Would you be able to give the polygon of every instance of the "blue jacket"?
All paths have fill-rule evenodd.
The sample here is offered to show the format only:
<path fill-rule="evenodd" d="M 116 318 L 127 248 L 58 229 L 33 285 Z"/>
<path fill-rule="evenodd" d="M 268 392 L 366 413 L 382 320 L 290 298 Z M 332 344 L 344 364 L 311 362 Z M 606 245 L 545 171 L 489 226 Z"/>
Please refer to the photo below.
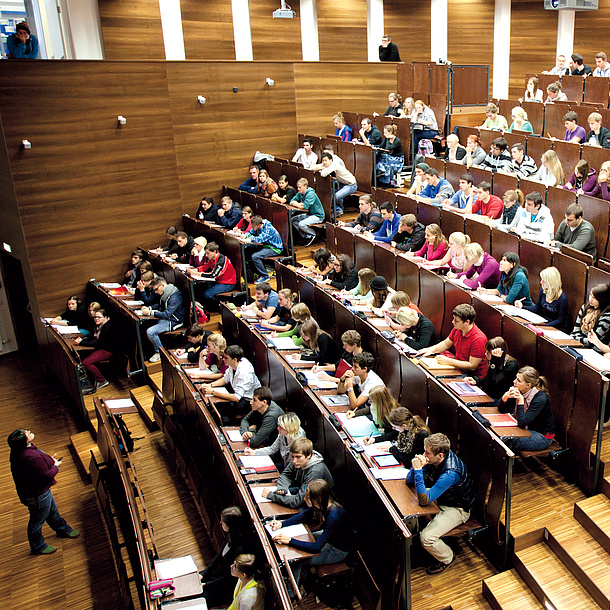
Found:
<path fill-rule="evenodd" d="M 258 229 L 253 229 L 247 232 L 245 236 L 251 238 L 251 243 L 256 244 L 266 245 L 272 249 L 277 250 L 278 254 L 282 252 L 284 247 L 280 234 L 268 220 L 263 219 L 263 225 Z"/>
<path fill-rule="evenodd" d="M 8 52 L 13 59 L 37 59 L 39 52 L 39 44 L 37 40 L 37 37 L 31 34 L 28 40 L 24 44 L 15 34 L 11 34 L 7 39 Z"/>
<path fill-rule="evenodd" d="M 374 232 L 373 236 L 375 240 L 387 243 L 389 243 L 392 241 L 392 237 L 398 230 L 400 224 L 400 220 L 401 216 L 395 211 L 393 217 L 391 221 L 385 220 L 382 223 L 378 231 Z"/>
<path fill-rule="evenodd" d="M 516 300 L 523 299 L 522 303 L 524 307 L 528 307 L 532 306 L 530 295 L 528 278 L 523 270 L 519 269 L 515 275 L 510 289 L 506 285 L 506 274 L 502 272 L 500 283 L 497 288 L 501 296 L 506 296 L 506 302 L 512 306 Z"/>
<path fill-rule="evenodd" d="M 257 181 L 253 180 L 252 178 L 248 178 L 246 181 L 239 185 L 238 190 L 249 192 L 254 194 L 258 194 L 258 185 Z"/>
<path fill-rule="evenodd" d="M 218 222 L 224 227 L 228 229 L 233 229 L 242 218 L 242 211 L 240 206 L 234 202 L 233 205 L 229 211 L 224 213 L 222 216 L 218 216 Z"/>
<path fill-rule="evenodd" d="M 167 299 L 164 298 L 165 294 L 161 297 L 160 303 L 151 306 L 151 313 L 155 318 L 167 320 L 171 321 L 172 325 L 182 323 L 184 322 L 185 310 L 182 294 L 175 286 L 168 284 L 166 290 L 170 290 L 171 293 Z"/>

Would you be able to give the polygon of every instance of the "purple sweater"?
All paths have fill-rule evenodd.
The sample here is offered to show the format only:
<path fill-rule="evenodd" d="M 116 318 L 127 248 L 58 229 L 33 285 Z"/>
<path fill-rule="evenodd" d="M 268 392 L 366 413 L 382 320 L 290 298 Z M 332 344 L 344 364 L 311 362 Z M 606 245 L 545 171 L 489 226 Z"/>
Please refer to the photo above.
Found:
<path fill-rule="evenodd" d="M 595 187 L 591 193 L 587 193 L 594 197 L 601 198 L 607 201 L 610 201 L 610 192 L 607 183 L 603 182 L 604 183 L 597 183 Z"/>
<path fill-rule="evenodd" d="M 582 187 L 584 193 L 590 195 L 594 192 L 597 182 L 596 170 L 592 167 L 585 181 L 584 179 Z M 577 190 L 575 187 L 575 175 L 573 171 L 568 182 L 572 187 L 572 189 L 568 189 L 567 185 L 563 187 L 569 190 Z"/>
<path fill-rule="evenodd" d="M 483 258 L 481 265 L 473 265 L 465 272 L 458 273 L 457 278 L 464 278 L 464 284 L 471 289 L 476 289 L 479 285 L 484 288 L 496 288 L 500 280 L 501 273 L 499 267 L 499 263 L 489 254 L 485 252 Z"/>
<path fill-rule="evenodd" d="M 29 445 L 25 450 L 20 453 L 12 453 L 10 458 L 11 466 L 11 470 L 19 498 L 22 500 L 26 498 L 33 498 L 39 496 L 45 492 L 56 483 L 55 477 L 59 470 L 53 458 L 38 448 L 34 445 Z"/>

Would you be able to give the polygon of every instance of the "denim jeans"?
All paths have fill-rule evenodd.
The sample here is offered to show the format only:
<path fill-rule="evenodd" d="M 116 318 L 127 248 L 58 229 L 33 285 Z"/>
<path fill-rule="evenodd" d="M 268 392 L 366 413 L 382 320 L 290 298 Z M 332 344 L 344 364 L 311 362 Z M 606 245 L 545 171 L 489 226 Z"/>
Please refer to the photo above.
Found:
<path fill-rule="evenodd" d="M 343 200 L 350 195 L 354 193 L 357 189 L 357 184 L 355 183 L 352 185 L 345 184 L 339 189 L 335 193 L 335 199 L 337 211 L 342 211 L 344 207 Z"/>
<path fill-rule="evenodd" d="M 326 543 L 318 555 L 298 562 L 292 569 L 295 580 L 299 585 L 301 571 L 304 566 L 315 566 L 335 564 L 342 562 L 348 557 L 349 553 L 348 551 L 343 551 L 335 547 L 331 543 Z M 317 540 L 322 535 L 322 531 L 317 531 L 312 533 Z"/>
<path fill-rule="evenodd" d="M 226 284 L 212 283 L 202 292 L 202 297 L 205 299 L 215 299 L 216 295 L 221 293 L 230 291 L 234 288 L 235 284 Z"/>
<path fill-rule="evenodd" d="M 552 439 L 547 439 L 540 433 L 534 430 L 530 430 L 531 437 L 513 437 L 505 441 L 505 443 L 513 452 L 524 451 L 532 451 L 543 450 L 549 447 L 553 443 Z"/>
<path fill-rule="evenodd" d="M 27 529 L 28 538 L 32 554 L 40 553 L 46 546 L 42 532 L 43 525 L 46 521 L 53 530 L 61 537 L 66 537 L 72 529 L 60 515 L 56 503 L 52 494 L 51 488 L 39 496 L 32 498 L 28 498 L 22 499 L 22 503 L 29 508 L 30 516 Z"/>
<path fill-rule="evenodd" d="M 147 328 L 146 332 L 147 336 L 153 345 L 154 347 L 155 353 L 158 353 L 162 345 L 158 335 L 161 333 L 171 330 L 171 324 L 170 320 L 159 319 L 157 323 L 151 327 Z"/>
<path fill-rule="evenodd" d="M 293 218 L 293 226 L 299 233 L 303 237 L 312 237 L 315 235 L 315 231 L 314 231 L 308 227 L 313 224 L 317 224 L 323 222 L 318 216 L 305 214 L 299 214 Z"/>
<path fill-rule="evenodd" d="M 276 256 L 277 252 L 269 247 L 258 245 L 248 245 L 246 248 L 246 258 L 250 258 L 257 273 L 263 278 L 269 279 L 269 276 L 264 264 L 265 258 Z"/>

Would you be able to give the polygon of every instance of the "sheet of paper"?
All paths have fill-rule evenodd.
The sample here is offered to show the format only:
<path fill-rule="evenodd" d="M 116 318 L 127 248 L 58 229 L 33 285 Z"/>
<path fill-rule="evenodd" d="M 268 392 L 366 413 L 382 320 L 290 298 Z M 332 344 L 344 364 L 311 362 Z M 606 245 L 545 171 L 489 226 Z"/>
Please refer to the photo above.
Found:
<path fill-rule="evenodd" d="M 307 536 L 309 532 L 303 524 L 296 524 L 291 526 L 283 527 L 278 530 L 272 530 L 270 524 L 266 525 L 267 530 L 271 533 L 272 537 L 281 533 L 291 538 L 299 536 Z"/>
<path fill-rule="evenodd" d="M 354 311 L 359 312 L 367 312 L 371 311 L 371 309 L 368 305 L 355 302 L 355 303 L 351 305 L 351 307 Z"/>
<path fill-rule="evenodd" d="M 382 455 L 386 455 L 389 453 L 389 449 L 393 444 L 389 441 L 383 441 L 385 442 L 375 443 L 371 445 L 364 445 L 364 451 L 367 455 L 371 456 Z"/>
<path fill-rule="evenodd" d="M 545 337 L 555 340 L 570 340 L 573 338 L 563 331 L 552 328 L 546 328 L 542 327 L 541 329 Z"/>
<path fill-rule="evenodd" d="M 406 468 L 401 466 L 402 467 L 388 468 L 371 468 L 370 471 L 373 476 L 378 480 L 397 480 L 406 479 L 408 471 Z"/>
<path fill-rule="evenodd" d="M 115 282 L 103 282 L 98 285 L 106 290 L 120 288 L 122 284 Z"/>
<path fill-rule="evenodd" d="M 190 267 L 191 266 L 187 263 L 177 263 L 176 262 L 175 267 L 182 271 L 184 271 Z"/>
<path fill-rule="evenodd" d="M 545 318 L 527 310 L 510 305 L 499 305 L 498 309 L 512 316 L 520 317 L 534 324 L 547 322 Z"/>
<path fill-rule="evenodd" d="M 188 354 L 185 352 L 179 355 L 178 355 L 174 353 L 174 356 L 177 360 L 182 361 L 188 361 Z"/>
<path fill-rule="evenodd" d="M 258 503 L 269 503 L 272 501 L 267 498 L 264 498 L 262 495 L 263 490 L 265 487 L 262 486 L 258 487 L 250 487 L 252 493 L 255 501 Z M 278 486 L 268 486 L 267 488 L 271 491 L 276 491 Z"/>
<path fill-rule="evenodd" d="M 326 389 L 335 389 L 339 386 L 337 383 L 326 379 L 320 379 L 317 372 L 311 371 L 304 371 L 303 373 L 307 379 L 309 386 L 313 388 Z"/>
<path fill-rule="evenodd" d="M 322 400 L 326 405 L 331 406 L 345 406 L 349 405 L 349 397 L 343 393 L 339 395 L 328 395 L 322 396 Z"/>
<path fill-rule="evenodd" d="M 126 398 L 124 399 L 105 399 L 104 402 L 109 409 L 121 409 L 130 407 L 134 407 L 136 406 L 130 398 Z"/>
<path fill-rule="evenodd" d="M 372 325 L 377 328 L 389 329 L 390 327 L 389 325 L 384 318 L 369 318 L 367 321 Z"/>
<path fill-rule="evenodd" d="M 274 466 L 273 460 L 268 456 L 249 456 L 241 455 L 239 459 L 245 468 L 262 468 L 267 467 Z"/>
<path fill-rule="evenodd" d="M 227 430 L 229 431 L 225 431 L 225 433 L 230 441 L 233 442 L 243 442 L 243 440 L 242 433 L 238 430 Z"/>
<path fill-rule="evenodd" d="M 123 302 L 126 306 L 131 307 L 136 307 L 143 306 L 144 302 L 140 300 L 124 300 Z"/>
<path fill-rule="evenodd" d="M 165 560 L 155 561 L 155 569 L 157 574 L 157 578 L 162 580 L 172 578 L 174 578 L 195 572 L 198 570 L 192 556 L 188 554 L 188 556 Z"/>
<path fill-rule="evenodd" d="M 602 371 L 610 371 L 610 360 L 606 358 L 594 350 L 593 349 L 577 348 L 576 351 L 582 355 L 585 362 L 590 365 L 597 370 Z"/>
<path fill-rule="evenodd" d="M 411 355 L 415 354 L 417 351 L 409 346 L 405 343 L 397 340 L 395 340 L 393 344 L 408 354 Z"/>
<path fill-rule="evenodd" d="M 271 337 L 270 340 L 275 345 L 276 349 L 281 350 L 295 350 L 295 345 L 292 337 Z"/>
<path fill-rule="evenodd" d="M 80 334 L 80 332 L 78 326 L 54 326 L 53 328 L 60 334 L 62 335 L 73 334 Z"/>
<path fill-rule="evenodd" d="M 503 301 L 501 297 L 497 295 L 488 294 L 484 293 L 477 293 L 477 298 L 481 299 L 481 300 L 491 304 L 499 304 L 503 303 Z"/>

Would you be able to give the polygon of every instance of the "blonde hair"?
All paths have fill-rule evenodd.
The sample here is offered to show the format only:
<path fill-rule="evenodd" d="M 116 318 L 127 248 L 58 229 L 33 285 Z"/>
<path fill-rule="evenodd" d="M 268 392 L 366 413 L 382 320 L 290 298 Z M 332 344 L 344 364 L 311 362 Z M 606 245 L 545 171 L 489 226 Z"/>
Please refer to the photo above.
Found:
<path fill-rule="evenodd" d="M 565 177 L 563 169 L 558 157 L 556 153 L 552 150 L 547 150 L 542 156 L 550 172 L 555 176 L 557 185 L 561 185 L 565 183 Z"/>
<path fill-rule="evenodd" d="M 592 112 L 588 117 L 588 122 L 593 122 L 591 121 L 598 122 L 602 123 L 602 116 L 600 113 L 596 112 Z"/>
<path fill-rule="evenodd" d="M 547 288 L 544 292 L 548 302 L 553 302 L 561 296 L 562 292 L 562 281 L 560 271 L 555 267 L 549 267 L 544 269 L 540 273 L 540 278 L 547 284 Z"/>
<path fill-rule="evenodd" d="M 291 412 L 286 412 L 278 417 L 278 425 L 285 429 L 287 433 L 287 439 L 290 440 L 294 439 L 297 435 L 301 426 L 301 422 L 299 418 L 295 413 Z"/>
<path fill-rule="evenodd" d="M 214 333 L 207 338 L 207 343 L 213 345 L 218 348 L 219 351 L 223 353 L 227 346 L 226 339 L 222 335 L 218 333 Z"/>
<path fill-rule="evenodd" d="M 344 125 L 346 124 L 345 119 L 342 113 L 343 112 L 338 112 L 333 116 L 333 120 L 340 120 Z"/>
<path fill-rule="evenodd" d="M 433 244 L 434 250 L 438 247 L 441 242 L 448 243 L 439 225 L 435 223 L 433 223 L 426 226 L 425 231 L 430 233 L 434 235 L 435 239 Z"/>
<path fill-rule="evenodd" d="M 301 336 L 305 335 L 309 338 L 306 342 L 304 338 L 303 340 L 310 349 L 315 352 L 318 351 L 318 339 L 321 334 L 328 334 L 319 327 L 316 321 L 310 319 L 303 323 L 300 330 Z"/>
<path fill-rule="evenodd" d="M 610 176 L 610 161 L 606 161 L 601 165 L 600 170 L 601 173 L 601 170 L 605 170 Z M 598 175 L 598 183 L 599 181 L 599 173 Z"/>
<path fill-rule="evenodd" d="M 294 303 L 298 297 L 297 293 L 292 292 L 292 290 L 291 290 L 287 288 L 279 290 L 278 294 L 282 295 L 285 299 L 287 299 L 290 303 Z"/>
<path fill-rule="evenodd" d="M 311 319 L 311 313 L 308 307 L 305 303 L 296 303 L 291 309 L 291 314 L 292 318 L 298 322 L 304 322 L 307 320 Z"/>
<path fill-rule="evenodd" d="M 366 295 L 370 290 L 370 282 L 376 275 L 375 271 L 369 268 L 365 268 L 359 269 L 358 274 L 360 289 L 360 295 Z"/>
<path fill-rule="evenodd" d="M 451 240 L 463 249 L 471 243 L 471 237 L 461 232 L 454 232 L 449 235 L 449 240 Z"/>
<path fill-rule="evenodd" d="M 403 291 L 397 291 L 392 294 L 390 298 L 390 302 L 393 307 L 399 308 L 404 307 L 408 307 L 411 302 L 410 296 Z"/>
<path fill-rule="evenodd" d="M 471 265 L 475 263 L 484 253 L 484 251 L 481 245 L 475 242 L 467 245 L 464 249 L 464 256 Z"/>
<path fill-rule="evenodd" d="M 394 397 L 390 393 L 389 389 L 385 386 L 376 386 L 369 392 L 369 397 L 371 404 L 375 409 L 376 421 L 375 423 L 380 424 L 387 418 L 392 411 L 400 406 Z"/>
<path fill-rule="evenodd" d="M 521 107 L 517 106 L 512 109 L 511 114 L 512 114 L 520 118 L 524 121 L 528 121 L 528 116 L 526 111 Z"/>
<path fill-rule="evenodd" d="M 407 426 L 415 432 L 419 432 L 423 430 L 430 432 L 430 430 L 421 417 L 413 414 L 406 408 L 401 406 L 392 411 L 388 417 L 388 420 L 391 425 L 400 426 Z"/>
<path fill-rule="evenodd" d="M 383 129 L 388 132 L 394 135 L 396 135 L 397 131 L 397 126 L 392 124 L 390 125 L 384 125 Z"/>
<path fill-rule="evenodd" d="M 524 196 L 523 192 L 519 189 L 511 190 L 507 190 L 504 194 L 503 199 L 504 201 L 517 202 L 522 208 L 524 205 Z"/>
<path fill-rule="evenodd" d="M 494 104 L 492 103 L 488 103 L 485 110 L 486 114 L 489 113 L 497 114 L 499 112 L 499 108 Z"/>
<path fill-rule="evenodd" d="M 524 381 L 534 387 L 548 395 L 548 391 L 546 379 L 540 375 L 536 369 L 530 366 L 526 366 L 521 368 L 518 372 L 522 375 Z"/>
<path fill-rule="evenodd" d="M 400 307 L 396 314 L 396 318 L 398 322 L 402 325 L 409 327 L 416 325 L 419 319 L 419 315 L 416 310 L 410 307 L 406 306 L 407 307 Z"/>

